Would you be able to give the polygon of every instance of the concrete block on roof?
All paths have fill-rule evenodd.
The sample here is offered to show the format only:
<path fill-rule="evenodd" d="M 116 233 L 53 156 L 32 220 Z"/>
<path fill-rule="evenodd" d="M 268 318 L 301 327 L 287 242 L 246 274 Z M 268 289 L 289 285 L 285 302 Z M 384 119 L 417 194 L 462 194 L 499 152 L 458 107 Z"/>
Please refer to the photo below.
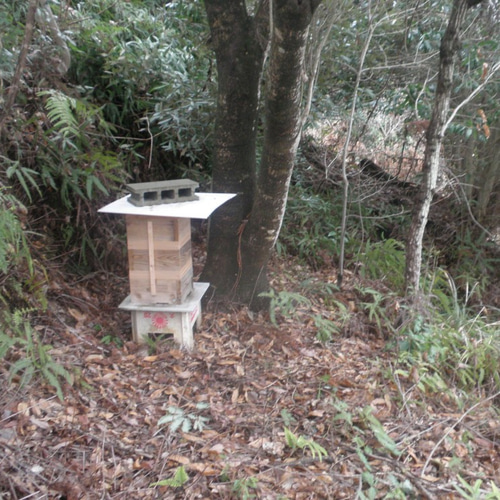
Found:
<path fill-rule="evenodd" d="M 200 186 L 197 182 L 187 179 L 180 179 L 178 180 L 162 181 L 154 182 L 127 184 L 126 187 L 131 194 L 127 201 L 136 206 L 148 206 L 172 203 L 177 203 L 196 200 L 199 198 L 194 191 Z"/>

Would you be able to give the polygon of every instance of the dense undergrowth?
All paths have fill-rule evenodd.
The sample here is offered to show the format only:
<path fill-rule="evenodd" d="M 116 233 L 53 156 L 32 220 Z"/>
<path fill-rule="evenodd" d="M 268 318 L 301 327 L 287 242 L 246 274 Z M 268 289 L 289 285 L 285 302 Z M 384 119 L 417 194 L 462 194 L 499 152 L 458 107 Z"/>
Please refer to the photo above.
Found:
<path fill-rule="evenodd" d="M 405 228 L 409 221 L 409 207 L 402 202 L 394 216 L 394 207 L 389 206 L 387 212 L 372 209 L 379 201 L 367 195 L 366 205 L 354 204 L 348 216 L 347 247 L 347 265 L 351 278 L 357 282 L 356 288 L 360 307 L 377 334 L 385 337 L 404 373 L 416 370 L 421 386 L 437 392 L 451 388 L 458 389 L 462 398 L 468 394 L 474 398 L 494 394 L 500 389 L 499 362 L 500 357 L 499 314 L 497 294 L 499 251 L 498 245 L 482 236 L 473 241 L 471 234 L 478 234 L 472 223 L 465 230 L 458 219 L 452 247 L 441 247 L 439 239 L 428 238 L 421 285 L 426 297 L 425 303 L 407 305 L 403 296 L 405 260 L 404 241 Z M 304 171 L 296 174 L 300 180 L 292 187 L 285 222 L 277 249 L 281 257 L 293 256 L 314 269 L 337 268 L 341 201 L 338 188 L 333 181 L 328 189 L 316 189 L 314 175 L 304 179 Z M 319 339 L 326 340 L 343 332 L 349 313 L 345 305 L 332 299 L 337 284 L 328 283 L 321 290 L 326 317 L 329 309 L 335 319 L 333 324 L 318 322 Z M 273 305 L 287 315 L 294 311 L 294 304 L 305 304 L 310 291 L 305 287 L 298 295 L 272 292 Z M 448 225 L 439 227 L 440 211 L 451 209 L 442 199 L 431 218 L 437 234 L 450 229 Z M 370 180 L 354 167 L 351 173 L 351 183 L 366 185 Z M 376 197 L 385 198 L 383 183 Z M 400 199 L 406 197 L 402 191 Z"/>
<path fill-rule="evenodd" d="M 129 181 L 184 176 L 208 183 L 210 172 L 211 127 L 214 84 L 210 59 L 195 43 L 205 28 L 199 10 L 184 3 L 174 11 L 137 6 L 135 2 L 109 2 L 106 8 L 78 5 L 77 9 L 58 12 L 73 61 L 68 75 L 59 79 L 43 61 L 34 57 L 16 107 L 5 121 L 1 139 L 0 208 L 0 359 L 9 366 L 11 381 L 27 385 L 34 376 L 44 377 L 61 399 L 63 385 L 75 378 L 70 368 L 51 354 L 51 346 L 42 335 L 44 316 L 50 314 L 46 297 L 56 278 L 87 274 L 99 269 L 125 274 L 123 241 L 118 221 L 104 223 L 96 211 Z M 323 343 L 356 335 L 361 329 L 384 340 L 394 359 L 386 377 L 412 379 L 424 395 L 447 394 L 459 405 L 497 395 L 500 390 L 499 245 L 468 216 L 466 209 L 444 191 L 434 205 L 428 229 L 422 285 L 427 302 L 409 307 L 404 298 L 404 242 L 412 199 L 407 184 L 392 184 L 373 178 L 353 163 L 349 168 L 351 191 L 345 244 L 347 279 L 353 294 L 352 303 L 340 300 L 336 280 L 300 279 L 294 290 L 275 288 L 269 292 L 270 322 L 279 328 L 281 321 L 306 313 Z M 289 196 L 285 219 L 277 247 L 277 260 L 299 262 L 306 274 L 336 272 L 341 231 L 341 177 L 334 163 L 339 151 L 327 141 L 304 141 Z M 3 19 L 11 19 L 7 39 L 16 47 L 22 35 L 14 21 L 22 18 L 26 1 L 2 7 Z M 39 32 L 32 42 L 33 53 L 54 49 L 50 41 Z M 13 54 L 2 61 L 2 78 L 9 82 L 16 68 Z M 288 445 L 294 448 L 314 445 L 288 433 Z M 240 489 L 252 490 L 252 483 L 239 484 Z M 368 136 L 363 147 L 370 146 Z"/>

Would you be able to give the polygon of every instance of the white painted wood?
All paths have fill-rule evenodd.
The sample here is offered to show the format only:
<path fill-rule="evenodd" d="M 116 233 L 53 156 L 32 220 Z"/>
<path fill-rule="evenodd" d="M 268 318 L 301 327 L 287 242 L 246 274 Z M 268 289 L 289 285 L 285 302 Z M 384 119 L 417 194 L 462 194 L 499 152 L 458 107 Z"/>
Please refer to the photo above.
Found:
<path fill-rule="evenodd" d="M 98 210 L 101 213 L 106 213 L 130 215 L 140 215 L 164 217 L 170 217 L 196 219 L 206 219 L 219 207 L 237 195 L 233 194 L 219 193 L 197 193 L 198 200 L 175 203 L 162 204 L 142 207 L 134 205 L 128 201 L 129 195 L 115 201 Z"/>
<path fill-rule="evenodd" d="M 137 304 L 132 302 L 129 295 L 119 306 L 120 309 L 131 311 L 132 317 L 132 328 L 133 340 L 139 343 L 146 343 L 149 335 L 150 334 L 172 333 L 174 337 L 174 340 L 186 349 L 192 349 L 194 346 L 193 329 L 195 323 L 198 328 L 201 324 L 201 299 L 209 287 L 209 283 L 193 283 L 193 291 L 182 304 L 167 305 L 165 304 Z"/>

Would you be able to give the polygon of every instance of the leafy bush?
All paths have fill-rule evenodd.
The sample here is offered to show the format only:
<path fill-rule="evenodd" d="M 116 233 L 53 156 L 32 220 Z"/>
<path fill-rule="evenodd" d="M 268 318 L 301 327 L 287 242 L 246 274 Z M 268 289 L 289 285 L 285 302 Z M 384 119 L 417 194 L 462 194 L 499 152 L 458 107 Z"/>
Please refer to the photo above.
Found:
<path fill-rule="evenodd" d="M 12 195 L 8 193 L 5 188 L 0 187 L 0 276 L 1 278 L 0 285 L 8 279 L 9 272 L 24 261 L 28 264 L 29 268 L 32 269 L 32 264 L 31 257 L 25 236 L 23 227 L 18 214 L 26 214 L 26 209 L 22 203 Z"/>
<path fill-rule="evenodd" d="M 294 186 L 291 190 L 287 205 L 287 209 L 277 245 L 277 250 L 280 255 L 292 255 L 297 256 L 305 262 L 314 267 L 319 267 L 327 263 L 336 256 L 339 245 L 340 233 L 340 222 L 338 216 L 340 212 L 326 197 L 299 186 Z"/>
<path fill-rule="evenodd" d="M 40 163 L 39 177 L 45 187 L 53 190 L 60 198 L 63 207 L 70 210 L 76 208 L 75 200 L 79 198 L 92 200 L 98 190 L 105 195 L 109 194 L 109 188 L 120 182 L 123 176 L 120 158 L 114 153 L 105 149 L 105 143 L 91 139 L 95 133 L 110 141 L 114 128 L 104 120 L 101 109 L 83 99 L 74 98 L 57 91 L 40 92 L 38 96 L 47 97 L 46 106 L 47 116 L 54 125 L 44 133 L 47 146 L 44 150 L 45 155 L 40 158 L 47 160 Z"/>
<path fill-rule="evenodd" d="M 455 302 L 451 310 L 435 310 L 434 316 L 424 318 L 418 315 L 401 331 L 398 340 L 399 359 L 402 364 L 413 368 L 419 375 L 419 384 L 421 388 L 439 391 L 451 386 L 463 391 L 494 392 L 500 390 L 500 337 L 498 333 L 498 322 L 489 322 L 479 315 L 472 316 Z"/>
<path fill-rule="evenodd" d="M 369 279 L 380 280 L 389 286 L 395 292 L 402 292 L 404 287 L 405 253 L 403 243 L 390 238 L 376 242 L 367 242 L 364 247 L 364 251 L 360 253 L 361 271 L 362 276 Z"/>
<path fill-rule="evenodd" d="M 0 359 L 5 360 L 10 364 L 10 379 L 20 375 L 20 385 L 22 386 L 30 382 L 35 375 L 41 376 L 54 388 L 59 398 L 63 400 L 62 388 L 60 378 L 71 384 L 71 376 L 65 368 L 54 360 L 50 353 L 52 346 L 45 344 L 40 340 L 37 330 L 32 325 L 27 315 L 28 311 L 16 309 L 12 314 L 6 310 L 0 319 L 1 328 L 0 333 Z M 16 358 L 10 363 L 9 352 L 14 349 L 19 351 Z"/>
<path fill-rule="evenodd" d="M 200 40 L 208 32 L 202 5 L 198 2 L 192 3 L 173 1 L 166 4 L 106 1 L 98 5 L 79 1 L 74 15 L 81 23 L 75 32 L 72 47 L 73 62 L 70 74 L 73 84 L 91 88 L 91 99 L 102 107 L 105 118 L 121 129 L 122 134 L 132 139 L 121 141 L 131 154 L 130 172 L 140 176 L 146 163 L 150 169 L 148 175 L 165 176 L 165 166 L 160 164 L 162 148 L 169 155 L 170 161 L 184 164 L 192 177 L 199 174 L 207 160 L 208 142 L 213 121 L 215 83 L 210 78 L 211 60 Z"/>
<path fill-rule="evenodd" d="M 6 158 L 7 167 L 3 179 L 10 184 L 17 196 L 22 198 L 28 206 L 31 218 L 42 220 L 44 235 L 50 236 L 50 230 L 56 234 L 56 242 L 68 250 L 74 250 L 78 255 L 72 262 L 87 263 L 92 253 L 96 263 L 102 260 L 95 247 L 95 242 L 89 228 L 95 227 L 96 209 L 90 202 L 106 196 L 125 180 L 126 176 L 123 166 L 123 157 L 120 151 L 112 151 L 114 128 L 104 120 L 102 110 L 79 94 L 68 95 L 57 89 L 38 92 L 31 103 L 34 108 L 30 118 L 25 121 L 19 120 L 10 124 L 10 132 L 16 136 L 23 136 L 25 142 L 20 141 L 17 151 L 8 151 L 12 159 Z"/>

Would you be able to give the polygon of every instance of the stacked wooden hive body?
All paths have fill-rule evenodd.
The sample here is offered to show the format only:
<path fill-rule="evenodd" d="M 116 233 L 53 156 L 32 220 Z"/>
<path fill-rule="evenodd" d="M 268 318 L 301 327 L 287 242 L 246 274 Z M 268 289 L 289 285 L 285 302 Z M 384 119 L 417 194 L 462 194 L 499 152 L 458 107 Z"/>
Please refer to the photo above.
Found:
<path fill-rule="evenodd" d="M 214 210 L 234 196 L 230 194 L 205 193 L 195 194 L 198 183 L 188 180 L 176 180 L 151 183 L 131 184 L 127 186 L 131 194 L 102 208 L 99 212 L 122 214 L 126 217 L 130 294 L 118 307 L 132 312 L 132 331 L 134 340 L 143 342 L 152 334 L 172 334 L 175 340 L 188 349 L 193 346 L 193 325 L 201 321 L 201 300 L 208 287 L 209 283 L 193 283 L 193 271 L 191 247 L 191 218 L 207 218 Z"/>
<path fill-rule="evenodd" d="M 179 304 L 185 301 L 193 289 L 192 280 L 193 276 L 191 246 L 191 223 L 189 218 L 164 217 L 128 214 L 126 218 L 131 302 L 139 304 Z M 189 180 L 167 181 L 155 183 L 132 184 L 127 186 L 131 194 L 128 201 L 136 206 L 152 206 L 165 203 L 177 203 L 199 199 L 194 193 L 199 184 Z"/>

